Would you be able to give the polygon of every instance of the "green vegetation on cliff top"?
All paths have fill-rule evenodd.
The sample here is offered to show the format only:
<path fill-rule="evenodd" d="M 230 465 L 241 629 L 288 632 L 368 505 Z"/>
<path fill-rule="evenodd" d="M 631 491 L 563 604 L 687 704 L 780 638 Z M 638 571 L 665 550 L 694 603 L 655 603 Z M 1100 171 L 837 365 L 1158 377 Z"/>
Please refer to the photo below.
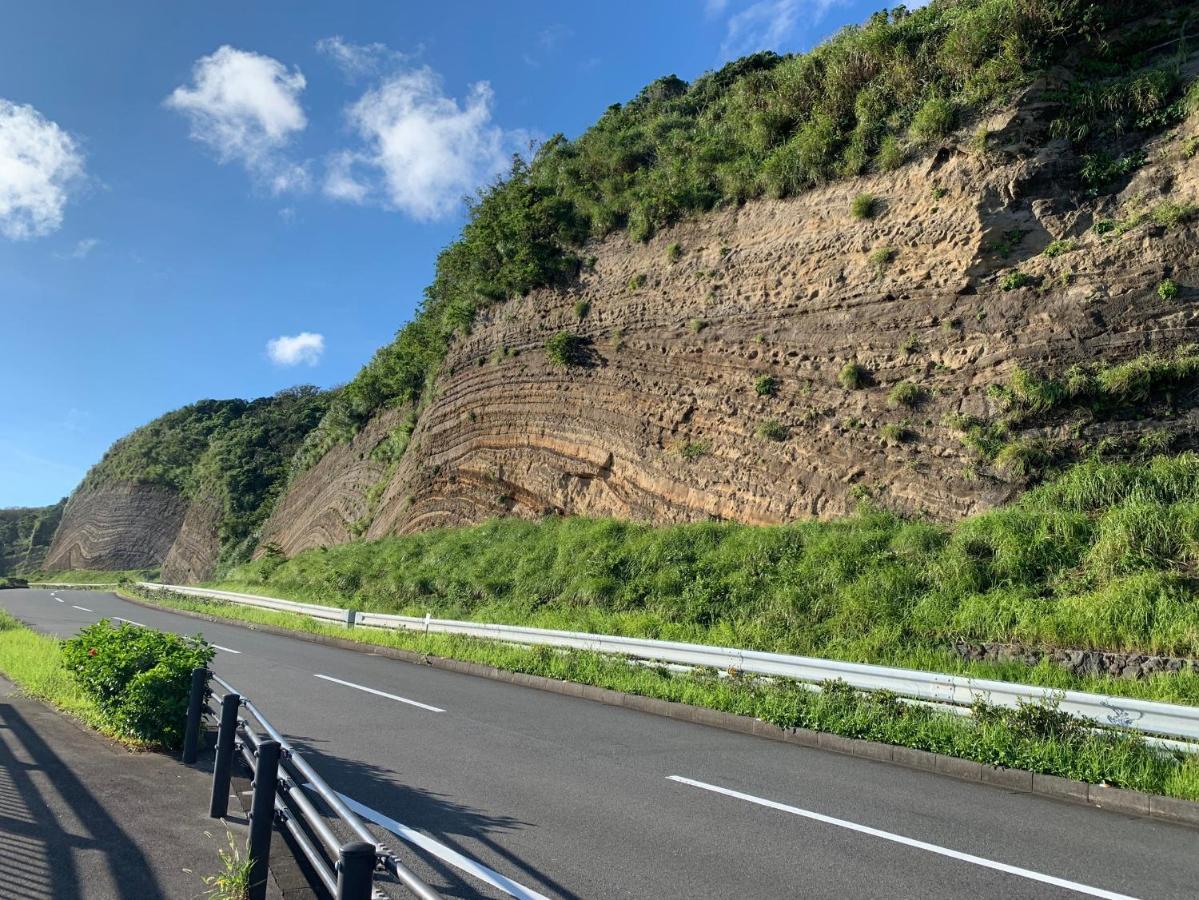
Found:
<path fill-rule="evenodd" d="M 1151 18 L 1136 4 L 1074 0 L 960 0 L 874 14 L 863 26 L 847 28 L 809 53 L 783 57 L 767 52 L 744 57 L 689 84 L 672 75 L 656 80 L 625 105 L 615 104 L 575 141 L 556 134 L 528 160 L 515 159 L 509 176 L 484 189 L 472 203 L 461 237 L 442 252 L 419 311 L 334 399 L 323 422 L 306 438 L 293 463 L 292 476 L 309 467 L 337 443 L 348 440 L 381 408 L 408 403 L 420 410 L 455 334 L 468 332 L 479 309 L 576 276 L 582 242 L 622 228 L 639 241 L 679 218 L 761 196 L 786 197 L 832 179 L 892 168 L 978 116 L 1009 101 L 1044 68 L 1068 60 L 1079 75 L 1051 96 L 1054 135 L 1066 135 L 1084 152 L 1115 136 L 1157 129 L 1178 120 L 1183 109 L 1177 38 L 1191 5 L 1177 0 L 1156 4 Z"/>

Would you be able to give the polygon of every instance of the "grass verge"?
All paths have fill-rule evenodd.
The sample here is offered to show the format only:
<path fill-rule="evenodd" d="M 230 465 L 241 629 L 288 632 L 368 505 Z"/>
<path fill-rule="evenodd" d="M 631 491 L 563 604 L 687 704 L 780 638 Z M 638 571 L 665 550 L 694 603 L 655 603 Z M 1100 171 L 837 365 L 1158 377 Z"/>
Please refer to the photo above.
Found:
<path fill-rule="evenodd" d="M 142 742 L 129 739 L 108 724 L 94 700 L 84 692 L 66 667 L 62 658 L 60 640 L 35 632 L 7 613 L 0 609 L 0 671 L 25 694 L 48 703 L 107 736 L 139 749 L 146 747 Z"/>
<path fill-rule="evenodd" d="M 972 719 L 904 703 L 887 694 L 861 694 L 839 683 L 828 683 L 817 693 L 795 684 L 740 677 L 720 677 L 710 672 L 680 673 L 627 663 L 623 658 L 582 651 L 563 652 L 544 647 L 530 648 L 452 635 L 342 628 L 296 615 L 124 586 L 117 591 L 124 596 L 165 607 L 198 612 L 228 620 L 260 624 L 489 665 L 501 669 L 580 683 L 758 718 L 784 728 L 805 728 L 952 755 L 992 765 L 1023 768 L 1042 773 L 1188 799 L 1199 799 L 1199 760 L 1153 751 L 1132 737 L 1094 733 L 1051 707 L 1027 707 L 1012 711 L 979 704 Z"/>

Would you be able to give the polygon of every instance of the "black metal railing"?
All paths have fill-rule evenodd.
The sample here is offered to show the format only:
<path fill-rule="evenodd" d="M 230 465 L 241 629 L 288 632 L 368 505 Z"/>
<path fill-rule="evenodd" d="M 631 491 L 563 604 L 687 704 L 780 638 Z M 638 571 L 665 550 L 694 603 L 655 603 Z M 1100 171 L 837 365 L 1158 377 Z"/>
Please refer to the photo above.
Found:
<path fill-rule="evenodd" d="M 250 900 L 265 900 L 271 837 L 275 823 L 285 829 L 328 893 L 338 900 L 367 900 L 372 897 L 376 872 L 388 871 L 420 900 L 440 900 L 439 896 L 372 835 L 360 818 L 269 722 L 255 706 L 228 683 L 204 667 L 194 669 L 184 740 L 183 762 L 195 763 L 204 714 L 214 714 L 219 721 L 209 813 L 215 819 L 227 815 L 234 761 L 239 754 L 253 772 L 248 853 L 250 864 Z M 332 811 L 329 817 L 318 810 L 304 790 L 312 791 Z M 330 824 L 329 818 L 337 820 L 354 838 L 344 841 Z M 217 699 L 208 681 L 216 682 L 226 692 Z M 215 699 L 219 702 L 219 714 L 210 708 L 210 702 Z"/>

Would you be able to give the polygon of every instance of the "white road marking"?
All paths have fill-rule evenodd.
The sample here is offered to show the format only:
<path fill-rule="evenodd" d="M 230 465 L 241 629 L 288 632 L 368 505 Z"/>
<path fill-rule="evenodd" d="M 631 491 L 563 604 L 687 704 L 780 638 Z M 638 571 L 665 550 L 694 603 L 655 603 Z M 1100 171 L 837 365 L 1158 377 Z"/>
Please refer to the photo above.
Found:
<path fill-rule="evenodd" d="M 769 800 L 715 785 L 679 776 L 667 776 L 670 780 L 819 822 L 857 832 L 961 861 L 1074 891 L 1080 893 L 1109 900 L 1136 900 L 1128 895 L 1121 894 L 976 856 L 893 833 Z"/>
<path fill-rule="evenodd" d="M 114 619 L 137 627 L 146 628 L 144 624 L 131 620 L 118 616 L 113 616 Z"/>
<path fill-rule="evenodd" d="M 235 650 L 220 645 L 212 644 L 211 646 L 220 651 L 235 654 L 239 654 L 242 652 Z"/>
<path fill-rule="evenodd" d="M 314 677 L 363 691 L 368 693 L 386 698 L 434 712 L 446 712 L 443 709 L 379 690 L 329 676 L 321 674 L 314 674 Z"/>
<path fill-rule="evenodd" d="M 421 848 L 449 864 L 519 900 L 549 900 L 545 896 L 516 882 L 480 863 L 421 833 L 362 804 L 343 794 L 337 794 L 346 805 L 360 816 L 385 828 L 404 840 Z"/>
<path fill-rule="evenodd" d="M 92 612 L 92 610 L 78 605 L 72 605 L 75 609 L 86 612 Z"/>
<path fill-rule="evenodd" d="M 65 601 L 61 598 L 55 596 L 54 599 L 55 599 L 60 603 L 64 603 Z"/>

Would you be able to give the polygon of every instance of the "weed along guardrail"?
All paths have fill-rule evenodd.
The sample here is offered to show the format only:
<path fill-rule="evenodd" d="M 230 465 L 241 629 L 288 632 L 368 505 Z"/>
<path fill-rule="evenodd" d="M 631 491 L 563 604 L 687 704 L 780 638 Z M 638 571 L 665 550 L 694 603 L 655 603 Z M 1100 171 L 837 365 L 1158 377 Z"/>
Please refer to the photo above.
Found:
<path fill-rule="evenodd" d="M 365 627 L 460 635 L 512 643 L 594 651 L 656 663 L 737 671 L 755 675 L 789 679 L 814 685 L 837 679 L 861 691 L 887 691 L 909 700 L 943 707 L 953 712 L 966 713 L 977 699 L 1014 709 L 1022 704 L 1056 704 L 1061 711 L 1094 722 L 1097 726 L 1139 734 L 1149 742 L 1173 749 L 1199 752 L 1199 707 L 1188 706 L 923 671 L 705 645 L 575 632 L 364 612 L 210 589 L 139 582 L 140 587 L 220 600 L 225 602 L 300 614 L 347 627 Z"/>
<path fill-rule="evenodd" d="M 339 900 L 368 900 L 373 896 L 376 872 L 390 872 L 413 896 L 425 900 L 440 900 L 436 893 L 372 836 L 366 826 L 293 746 L 289 744 L 247 697 L 206 668 L 193 669 L 182 760 L 190 765 L 196 761 L 205 714 L 216 714 L 218 727 L 209 814 L 214 818 L 224 818 L 228 810 L 231 779 L 236 758 L 240 756 L 253 772 L 248 855 L 250 864 L 248 900 L 265 900 L 272 833 L 275 822 L 284 828 L 330 895 Z M 211 680 L 225 691 L 217 697 L 209 686 Z M 326 814 L 317 808 L 318 801 L 327 807 Z M 348 840 L 338 836 L 338 831 L 352 835 Z M 339 824 L 336 831 L 329 820 Z"/>

